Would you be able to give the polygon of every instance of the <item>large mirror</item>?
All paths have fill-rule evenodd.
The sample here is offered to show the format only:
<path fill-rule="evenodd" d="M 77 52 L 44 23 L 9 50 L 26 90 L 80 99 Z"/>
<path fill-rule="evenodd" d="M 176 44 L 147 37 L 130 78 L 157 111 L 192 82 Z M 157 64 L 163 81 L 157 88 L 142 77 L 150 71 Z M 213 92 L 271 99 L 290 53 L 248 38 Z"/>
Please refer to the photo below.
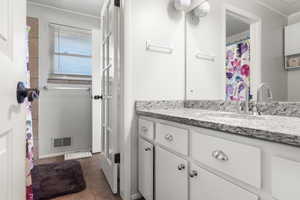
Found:
<path fill-rule="evenodd" d="M 198 7 L 204 2 L 200 1 L 187 15 L 186 29 L 186 100 L 218 100 L 239 101 L 249 99 L 257 100 L 260 90 L 264 89 L 264 94 L 267 100 L 280 101 L 300 101 L 300 94 L 297 90 L 300 80 L 300 70 L 295 69 L 286 71 L 285 66 L 284 46 L 285 48 L 284 32 L 285 26 L 288 25 L 286 18 L 267 9 L 255 8 L 248 8 L 247 5 L 227 5 L 219 3 L 215 1 L 204 1 L 210 3 L 210 11 L 205 15 L 197 16 L 194 11 Z M 293 56 L 289 63 L 294 64 L 297 60 Z"/>

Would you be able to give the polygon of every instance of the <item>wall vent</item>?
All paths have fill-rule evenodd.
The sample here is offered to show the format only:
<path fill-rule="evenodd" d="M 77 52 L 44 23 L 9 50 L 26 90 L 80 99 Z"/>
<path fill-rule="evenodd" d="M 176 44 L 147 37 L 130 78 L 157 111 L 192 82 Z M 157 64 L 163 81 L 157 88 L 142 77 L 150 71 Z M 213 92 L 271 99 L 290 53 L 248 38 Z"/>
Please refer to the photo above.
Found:
<path fill-rule="evenodd" d="M 55 148 L 64 147 L 68 147 L 72 145 L 72 142 L 71 137 L 67 137 L 63 138 L 54 138 L 53 141 L 53 147 Z"/>

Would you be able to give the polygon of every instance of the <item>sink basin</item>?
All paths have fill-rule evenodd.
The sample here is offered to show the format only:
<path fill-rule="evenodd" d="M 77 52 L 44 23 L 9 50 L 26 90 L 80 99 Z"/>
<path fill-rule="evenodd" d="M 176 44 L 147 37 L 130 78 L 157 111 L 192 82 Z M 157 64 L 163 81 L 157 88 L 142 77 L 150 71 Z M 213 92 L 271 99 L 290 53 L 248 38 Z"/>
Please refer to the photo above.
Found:
<path fill-rule="evenodd" d="M 261 116 L 249 115 L 245 114 L 229 113 L 225 113 L 219 112 L 221 113 L 213 113 L 203 114 L 201 115 L 209 118 L 216 118 L 223 119 L 221 118 L 228 119 L 233 119 L 250 120 L 261 120 L 265 119 Z"/>

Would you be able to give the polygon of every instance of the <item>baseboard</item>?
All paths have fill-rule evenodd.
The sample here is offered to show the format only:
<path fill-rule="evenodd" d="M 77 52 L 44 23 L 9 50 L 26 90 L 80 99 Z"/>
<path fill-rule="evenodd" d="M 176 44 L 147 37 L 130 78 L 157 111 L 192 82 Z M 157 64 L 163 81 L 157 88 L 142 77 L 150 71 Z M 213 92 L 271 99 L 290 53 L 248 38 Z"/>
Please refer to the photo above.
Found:
<path fill-rule="evenodd" d="M 142 195 L 140 193 L 136 193 L 131 195 L 131 200 L 138 200 L 142 198 Z"/>
<path fill-rule="evenodd" d="M 40 154 L 39 159 L 45 159 L 59 156 L 64 156 L 65 152 L 59 152 L 61 153 L 56 153 L 44 155 L 41 155 Z"/>

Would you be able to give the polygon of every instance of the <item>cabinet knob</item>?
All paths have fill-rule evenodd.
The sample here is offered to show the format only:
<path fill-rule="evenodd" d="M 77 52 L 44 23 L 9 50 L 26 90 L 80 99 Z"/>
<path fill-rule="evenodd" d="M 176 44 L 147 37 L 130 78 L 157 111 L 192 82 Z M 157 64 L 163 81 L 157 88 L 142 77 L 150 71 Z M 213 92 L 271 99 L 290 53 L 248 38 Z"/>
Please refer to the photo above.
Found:
<path fill-rule="evenodd" d="M 180 164 L 179 166 L 178 164 L 178 170 L 181 171 L 185 169 L 185 165 L 184 164 Z"/>
<path fill-rule="evenodd" d="M 148 128 L 144 126 L 141 128 L 141 129 L 143 133 L 144 133 L 148 132 Z"/>
<path fill-rule="evenodd" d="M 172 142 L 174 138 L 173 139 L 173 135 L 169 134 L 166 134 L 165 137 L 166 140 L 170 142 Z"/>
<path fill-rule="evenodd" d="M 196 170 L 192 170 L 190 174 L 190 177 L 193 178 L 198 176 L 198 172 Z"/>
<path fill-rule="evenodd" d="M 148 147 L 149 148 L 145 148 L 146 153 L 147 152 L 152 150 L 152 149 Z"/>
<path fill-rule="evenodd" d="M 216 159 L 222 161 L 228 161 L 229 159 L 229 157 L 221 150 L 217 150 L 212 152 L 212 156 Z"/>

